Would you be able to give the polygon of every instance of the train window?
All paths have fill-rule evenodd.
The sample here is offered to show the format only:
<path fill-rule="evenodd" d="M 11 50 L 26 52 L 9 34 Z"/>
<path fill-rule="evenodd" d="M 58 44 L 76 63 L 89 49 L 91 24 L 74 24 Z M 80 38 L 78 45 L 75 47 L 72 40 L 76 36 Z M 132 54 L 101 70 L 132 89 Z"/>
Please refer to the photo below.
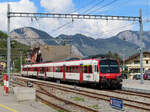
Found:
<path fill-rule="evenodd" d="M 68 66 L 66 66 L 66 71 L 64 72 L 68 72 Z"/>
<path fill-rule="evenodd" d="M 62 72 L 62 67 L 60 65 L 59 70 L 59 72 Z"/>
<path fill-rule="evenodd" d="M 59 67 L 55 67 L 55 71 L 58 72 L 59 71 Z"/>
<path fill-rule="evenodd" d="M 58 72 L 60 72 L 61 71 L 61 67 L 58 67 Z"/>
<path fill-rule="evenodd" d="M 48 71 L 48 67 L 45 67 L 45 71 L 47 72 Z"/>
<path fill-rule="evenodd" d="M 76 73 L 80 72 L 79 71 L 79 67 L 77 65 L 76 67 Z"/>
<path fill-rule="evenodd" d="M 92 65 L 89 65 L 89 73 L 92 73 Z"/>
<path fill-rule="evenodd" d="M 85 65 L 84 68 L 84 73 L 87 73 L 87 65 Z"/>
<path fill-rule="evenodd" d="M 68 66 L 66 66 L 66 72 L 68 72 Z"/>
<path fill-rule="evenodd" d="M 69 72 L 69 66 L 67 66 L 67 72 Z"/>
<path fill-rule="evenodd" d="M 95 67 L 94 71 L 97 72 L 98 72 L 98 65 L 95 65 L 94 69 Z"/>
<path fill-rule="evenodd" d="M 89 64 L 87 67 L 87 73 L 89 73 Z"/>
<path fill-rule="evenodd" d="M 71 66 L 69 66 L 69 72 L 71 72 Z"/>
<path fill-rule="evenodd" d="M 78 71 L 78 67 L 76 65 L 75 67 L 75 73 L 79 72 Z"/>
<path fill-rule="evenodd" d="M 44 67 L 41 67 L 40 69 L 40 73 L 44 73 Z"/>
<path fill-rule="evenodd" d="M 55 67 L 57 68 L 56 72 L 59 72 L 59 67 Z"/>
<path fill-rule="evenodd" d="M 54 72 L 54 68 L 52 67 L 50 67 L 50 71 L 53 72 Z"/>
<path fill-rule="evenodd" d="M 48 72 L 51 72 L 51 67 L 48 67 Z"/>
<path fill-rule="evenodd" d="M 53 67 L 49 67 L 49 72 L 53 72 Z"/>
<path fill-rule="evenodd" d="M 74 66 L 72 66 L 72 72 L 75 73 L 76 73 L 76 67 Z"/>
<path fill-rule="evenodd" d="M 73 72 L 73 66 L 71 66 L 71 72 Z"/>

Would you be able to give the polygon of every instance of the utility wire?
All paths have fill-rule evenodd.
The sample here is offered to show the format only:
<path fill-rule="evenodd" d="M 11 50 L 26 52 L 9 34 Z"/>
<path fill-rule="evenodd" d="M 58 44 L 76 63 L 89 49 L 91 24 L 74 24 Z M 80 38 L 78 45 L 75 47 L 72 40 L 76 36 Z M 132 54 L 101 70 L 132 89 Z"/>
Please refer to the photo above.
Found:
<path fill-rule="evenodd" d="M 59 30 L 72 23 L 73 22 L 68 22 L 64 24 L 53 30 L 53 33 Z M 77 12 L 82 9 L 85 8 L 86 4 L 85 6 L 77 9 L 72 12 L 72 13 Z M 94 0 L 91 1 L 87 4 L 93 5 L 93 4 L 93 3 L 96 3 L 92 1 Z M 101 2 L 105 1 L 103 0 L 100 1 L 96 4 L 94 4 L 94 5 L 97 5 Z M 85 10 L 84 12 L 86 12 Z M 89 9 L 88 8 L 88 10 L 89 10 Z M 80 11 L 80 13 L 81 13 L 81 12 Z"/>
<path fill-rule="evenodd" d="M 78 8 L 71 12 L 72 13 L 80 11 L 80 13 L 83 12 L 79 10 L 84 9 L 85 9 L 85 6 L 86 8 L 88 4 L 90 4 L 89 8 L 92 4 L 93 6 L 93 2 L 94 4 L 96 0 L 93 1 L 94 0 L 90 0 L 92 1 L 87 2 L 88 3 L 83 6 L 79 8 Z"/>
<path fill-rule="evenodd" d="M 91 7 L 86 10 L 83 12 L 81 13 L 85 13 L 91 10 L 100 4 L 104 2 L 104 0 L 101 0 L 99 1 Z"/>
<path fill-rule="evenodd" d="M 119 0 L 114 0 L 111 2 L 107 4 L 102 6 L 102 7 L 100 7 L 100 8 L 103 8 L 107 6 L 110 5 L 115 2 Z M 61 25 L 60 27 L 58 27 L 58 29 L 64 28 L 65 26 L 67 26 L 69 23 L 67 24 L 66 22 L 65 24 Z M 100 1 L 98 3 L 93 6 L 94 9 L 95 5 L 97 6 L 97 5 L 99 5 L 99 3 L 101 3 L 104 2 L 104 0 Z M 84 11 L 84 13 L 92 9 L 88 9 L 88 10 Z M 55 32 L 58 31 L 55 29 Z M 70 23 L 72 23 L 70 22 Z M 98 9 L 99 9 L 99 8 Z M 97 10 L 97 9 L 96 9 Z M 92 11 L 93 12 L 93 11 Z M 89 14 L 89 13 L 88 13 Z"/>
<path fill-rule="evenodd" d="M 57 31 L 59 30 L 72 23 L 73 22 L 68 22 L 64 24 L 53 30 L 52 29 L 52 34 Z"/>
<path fill-rule="evenodd" d="M 64 24 L 59 26 L 59 27 L 53 30 L 53 34 L 54 33 L 59 30 L 72 23 L 73 22 L 68 22 Z M 77 12 L 82 9 L 85 8 L 86 4 L 85 6 L 77 9 L 72 12 L 72 13 Z M 88 3 L 88 4 L 92 5 L 94 3 L 93 0 Z"/>
<path fill-rule="evenodd" d="M 119 0 L 114 0 L 106 4 L 99 8 L 95 9 L 92 11 L 87 14 L 89 14 L 97 11 L 110 5 L 118 1 Z"/>

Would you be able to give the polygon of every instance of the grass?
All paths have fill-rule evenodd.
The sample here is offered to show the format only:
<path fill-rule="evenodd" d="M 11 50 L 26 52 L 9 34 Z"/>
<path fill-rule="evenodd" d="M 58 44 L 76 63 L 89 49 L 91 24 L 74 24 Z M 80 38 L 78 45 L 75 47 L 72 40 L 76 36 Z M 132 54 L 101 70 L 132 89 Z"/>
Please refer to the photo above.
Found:
<path fill-rule="evenodd" d="M 3 86 L 5 84 L 2 82 L 0 82 L 0 85 Z"/>
<path fill-rule="evenodd" d="M 63 110 L 57 110 L 57 112 L 66 112 Z"/>
<path fill-rule="evenodd" d="M 84 102 L 84 98 L 76 97 L 71 98 L 75 101 L 79 101 Z"/>
<path fill-rule="evenodd" d="M 101 108 L 97 105 L 90 105 L 92 106 L 88 106 L 90 107 L 97 110 Z"/>

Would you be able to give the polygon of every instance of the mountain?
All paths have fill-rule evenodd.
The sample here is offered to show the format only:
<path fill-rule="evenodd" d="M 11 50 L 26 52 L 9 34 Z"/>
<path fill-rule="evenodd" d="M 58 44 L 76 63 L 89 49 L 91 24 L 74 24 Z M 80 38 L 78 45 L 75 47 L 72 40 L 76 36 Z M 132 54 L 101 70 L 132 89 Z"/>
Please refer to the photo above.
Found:
<path fill-rule="evenodd" d="M 136 46 L 141 46 L 142 45 L 140 41 L 139 32 L 137 31 L 126 30 L 128 31 L 124 31 L 117 34 L 116 37 L 122 40 L 124 40 L 131 43 L 138 45 Z M 143 34 L 143 45 L 144 49 L 150 51 L 150 44 L 149 46 L 150 40 L 150 31 L 144 31 Z"/>
<path fill-rule="evenodd" d="M 24 28 L 20 28 L 13 30 L 10 34 L 12 39 L 17 41 L 21 43 L 29 46 L 36 45 L 59 45 L 59 43 L 57 39 L 55 38 L 54 38 L 47 33 L 41 30 L 36 29 L 31 27 L 22 27 Z M 79 56 L 83 56 L 81 52 L 73 45 L 72 48 L 72 53 L 74 53 Z"/>
<path fill-rule="evenodd" d="M 85 56 L 98 54 L 105 54 L 109 52 L 107 51 L 110 51 L 114 53 L 118 53 L 120 55 L 126 54 L 124 55 L 128 56 L 132 55 L 137 52 L 138 46 L 134 44 L 120 39 L 115 37 L 113 37 L 105 39 L 95 39 L 91 37 L 88 37 L 84 35 L 80 34 L 77 34 L 72 36 L 73 45 L 77 47 L 81 53 Z M 59 38 L 69 38 L 69 36 L 67 35 L 59 35 Z"/>
<path fill-rule="evenodd" d="M 30 27 L 25 27 L 17 29 L 13 30 L 10 34 L 12 39 L 13 38 L 15 40 L 19 41 L 20 43 L 28 45 L 41 44 L 57 45 L 57 44 L 53 37 L 52 37 L 47 33 L 43 31 Z"/>
<path fill-rule="evenodd" d="M 46 32 L 29 27 L 23 27 L 25 28 L 20 28 L 15 30 L 11 32 L 11 35 L 14 39 L 14 37 L 18 37 L 16 40 L 22 43 L 29 45 L 32 43 L 32 45 L 35 44 L 46 44 L 50 45 L 67 44 L 70 42 L 69 38 L 72 38 L 72 44 L 73 52 L 76 52 L 76 54 L 82 54 L 85 56 L 99 54 L 105 54 L 109 52 L 107 51 L 110 51 L 114 53 L 119 53 L 117 54 L 121 55 L 125 54 L 126 56 L 130 56 L 139 51 L 136 50 L 140 47 L 138 46 L 141 45 L 139 39 L 139 32 L 137 31 L 130 31 L 132 30 L 124 31 L 119 33 L 115 36 L 105 39 L 95 39 L 91 37 L 86 36 L 82 34 L 76 34 L 71 36 L 62 34 L 55 38 L 46 33 Z M 150 51 L 150 44 L 149 46 L 150 38 L 150 32 L 146 31 L 148 32 L 143 32 L 143 38 L 144 42 L 145 50 Z M 27 39 L 30 38 L 32 39 Z M 34 41 L 31 41 L 32 40 Z"/>

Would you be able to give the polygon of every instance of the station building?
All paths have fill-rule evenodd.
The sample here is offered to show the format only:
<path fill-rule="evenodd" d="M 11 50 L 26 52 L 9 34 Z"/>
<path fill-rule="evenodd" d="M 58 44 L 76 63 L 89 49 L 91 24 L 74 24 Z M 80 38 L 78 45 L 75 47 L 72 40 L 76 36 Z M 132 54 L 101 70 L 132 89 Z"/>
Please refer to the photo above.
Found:
<path fill-rule="evenodd" d="M 70 45 L 64 45 L 66 46 L 60 45 L 56 46 L 48 45 L 41 45 L 39 46 L 37 48 L 37 46 L 33 48 L 31 55 L 31 61 L 32 63 L 43 62 L 49 62 L 58 61 L 62 61 L 66 59 L 71 57 L 80 58 L 82 57 L 82 54 L 77 53 L 77 50 L 75 53 L 74 50 L 73 45 L 71 49 Z"/>
<path fill-rule="evenodd" d="M 125 61 L 126 66 L 127 66 L 129 73 L 130 71 L 130 75 L 132 75 L 139 74 L 140 72 L 140 53 L 136 53 L 138 54 L 135 54 L 131 56 L 127 59 Z M 150 52 L 143 52 L 143 72 L 147 70 L 150 70 Z"/>

